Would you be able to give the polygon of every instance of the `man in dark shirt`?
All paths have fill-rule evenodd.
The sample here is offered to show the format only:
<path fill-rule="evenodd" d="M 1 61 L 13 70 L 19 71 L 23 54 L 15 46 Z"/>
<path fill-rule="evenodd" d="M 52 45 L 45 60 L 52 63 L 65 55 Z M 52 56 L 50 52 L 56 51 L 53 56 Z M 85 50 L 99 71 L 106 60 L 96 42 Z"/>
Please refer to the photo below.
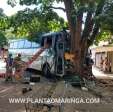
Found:
<path fill-rule="evenodd" d="M 12 74 L 13 62 L 12 54 L 9 54 L 6 60 L 6 81 L 10 80 L 8 79 L 12 80 Z"/>

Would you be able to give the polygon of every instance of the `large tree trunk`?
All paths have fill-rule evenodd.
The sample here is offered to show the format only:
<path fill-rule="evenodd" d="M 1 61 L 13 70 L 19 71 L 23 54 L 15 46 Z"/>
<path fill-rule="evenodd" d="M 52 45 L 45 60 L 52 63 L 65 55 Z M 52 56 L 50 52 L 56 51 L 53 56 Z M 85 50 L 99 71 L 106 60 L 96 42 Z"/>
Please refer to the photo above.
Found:
<path fill-rule="evenodd" d="M 80 13 L 77 18 L 76 21 L 73 21 L 72 14 L 74 13 L 70 12 L 74 10 L 73 7 L 74 7 L 73 4 L 72 0 L 64 0 L 66 11 L 69 25 L 71 36 L 71 53 L 75 55 L 74 62 L 74 69 L 75 67 L 74 72 L 75 72 L 80 74 L 82 70 L 81 71 L 82 67 L 82 66 L 85 48 L 84 46 L 80 44 L 81 39 L 82 25 L 82 21 L 83 13 Z"/>
<path fill-rule="evenodd" d="M 78 12 L 76 12 L 76 10 L 74 7 L 75 5 L 76 7 L 76 1 L 70 0 L 64 0 L 65 7 L 68 21 L 69 26 L 71 35 L 71 53 L 73 53 L 75 57 L 74 60 L 74 72 L 75 72 L 80 75 L 84 74 L 83 73 L 83 68 L 85 67 L 83 67 L 88 50 L 89 47 L 93 42 L 96 37 L 97 33 L 98 35 L 99 29 L 100 24 L 97 22 L 93 21 L 94 15 L 95 17 L 98 16 L 102 12 L 104 5 L 105 0 L 102 0 L 98 3 L 97 8 L 94 14 L 93 10 L 92 12 L 91 10 L 87 11 L 87 16 L 86 18 L 84 31 L 82 31 L 83 12 L 82 11 Z M 91 0 L 91 1 L 88 2 L 89 8 L 92 8 L 96 2 Z M 92 70 L 89 66 L 90 69 L 86 71 L 87 75 L 90 73 L 90 75 L 92 74 Z M 84 1 L 84 0 L 81 0 L 80 2 L 82 6 Z M 73 14 L 77 17 L 73 19 Z M 74 12 L 75 13 L 75 11 L 76 13 L 77 14 L 74 14 Z"/>
<path fill-rule="evenodd" d="M 76 29 L 74 33 L 76 34 L 70 39 L 74 42 L 71 44 L 75 44 L 71 46 L 72 50 L 71 52 L 75 55 L 74 62 L 75 70 L 77 73 L 81 73 L 82 69 L 81 71 L 82 65 L 83 60 L 82 55 L 84 55 L 84 52 L 82 52 L 83 45 L 80 43 L 81 39 L 82 25 L 82 16 L 84 15 L 80 14 L 77 18 L 76 25 Z"/>
<path fill-rule="evenodd" d="M 74 60 L 74 72 L 81 75 L 83 70 L 83 62 L 84 64 L 86 54 L 88 50 L 88 45 L 87 40 L 81 41 L 82 35 L 82 25 L 83 17 L 83 13 L 81 12 L 78 14 L 76 19 L 74 20 L 73 21 L 72 14 L 74 13 L 70 12 L 74 10 L 73 1 L 71 0 L 64 0 L 65 7 L 66 9 L 67 17 L 69 25 L 71 36 L 71 53 L 73 53 L 75 57 Z"/>

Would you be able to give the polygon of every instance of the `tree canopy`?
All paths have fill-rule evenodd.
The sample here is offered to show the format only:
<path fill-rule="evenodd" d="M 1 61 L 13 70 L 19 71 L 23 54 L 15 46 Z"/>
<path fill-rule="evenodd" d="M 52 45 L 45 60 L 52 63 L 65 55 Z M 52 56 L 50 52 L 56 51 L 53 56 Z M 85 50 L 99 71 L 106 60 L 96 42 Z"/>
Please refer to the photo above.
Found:
<path fill-rule="evenodd" d="M 19 4 L 22 5 L 28 5 L 26 6 L 34 5 L 39 8 L 41 12 L 40 14 L 43 15 L 44 22 L 42 22 L 43 24 L 47 20 L 50 20 L 51 16 L 47 16 L 45 15 L 48 14 L 52 15 L 51 12 L 53 12 L 53 9 L 60 9 L 66 12 L 68 21 L 68 25 L 70 30 L 71 36 L 71 53 L 75 55 L 74 61 L 75 71 L 80 74 L 82 70 L 84 61 L 88 51 L 89 46 L 93 44 L 94 42 L 96 43 L 103 39 L 108 39 L 111 37 L 108 35 L 111 35 L 113 31 L 112 28 L 113 30 L 113 0 L 19 0 Z M 9 4 L 14 7 L 17 3 L 18 5 L 18 0 L 8 0 L 8 4 Z M 62 2 L 64 3 L 65 9 L 61 7 L 58 7 L 54 6 L 55 1 L 56 2 L 58 3 Z M 45 27 L 43 28 L 49 28 L 44 25 L 41 25 Z M 52 17 L 52 20 L 57 20 L 58 19 L 53 19 Z M 52 21 L 53 22 L 48 22 L 53 24 L 54 22 Z M 54 17 L 57 18 L 57 16 Z M 47 18 L 49 17 L 49 19 Z"/>
<path fill-rule="evenodd" d="M 108 41 L 110 44 L 113 43 L 113 37 L 112 39 L 113 31 L 113 1 L 111 0 L 106 0 L 105 4 L 104 5 L 102 13 L 97 17 L 96 16 L 96 21 L 99 21 L 100 26 L 100 30 L 98 35 L 97 36 L 96 40 L 93 42 L 97 44 L 99 43 L 99 41 L 105 40 L 103 41 Z"/>
<path fill-rule="evenodd" d="M 67 23 L 65 22 L 63 18 L 59 17 L 58 14 L 51 9 L 49 7 L 47 10 L 43 7 L 41 6 L 39 7 L 35 6 L 37 7 L 33 9 L 27 8 L 23 10 L 18 11 L 17 13 L 9 17 L 8 17 L 4 14 L 2 9 L 1 8 L 0 17 L 0 30 L 3 31 L 7 38 L 11 39 L 14 38 L 26 38 L 32 41 L 37 41 L 37 38 L 43 33 L 49 32 L 52 31 L 58 31 L 62 29 L 63 27 L 67 27 Z M 13 5 L 13 7 L 16 2 L 14 1 L 12 1 Z M 9 1 L 8 3 L 10 3 Z M 22 3 L 21 4 L 22 6 Z"/>
<path fill-rule="evenodd" d="M 8 23 L 8 17 L 3 13 L 3 9 L 0 8 L 0 30 L 5 31 L 5 29 L 7 29 L 9 24 Z"/>
<path fill-rule="evenodd" d="M 109 31 L 113 34 L 113 1 L 112 0 L 108 0 L 104 6 L 103 11 L 100 15 L 99 21 L 100 21 L 101 26 L 102 30 Z"/>
<path fill-rule="evenodd" d="M 16 35 L 16 36 L 21 37 L 25 37 L 25 36 L 29 38 L 27 39 L 35 39 L 36 35 L 38 36 L 38 34 L 45 32 L 53 31 L 57 31 L 61 29 L 61 27 L 64 27 L 65 23 L 62 17 L 61 19 L 57 14 L 58 13 L 53 12 L 52 10 L 46 11 L 41 11 L 40 9 L 40 11 L 36 8 L 33 10 L 26 8 L 26 9 L 22 11 L 18 11 L 18 13 L 10 17 L 10 27 L 13 27 L 14 28 L 13 33 L 17 34 Z"/>
<path fill-rule="evenodd" d="M 0 7 L 0 47 L 2 47 L 7 44 L 7 40 L 4 34 L 4 30 L 8 27 L 7 18 L 3 12 L 3 11 Z"/>
<path fill-rule="evenodd" d="M 0 33 L 0 47 L 4 47 L 2 46 L 7 45 L 7 40 L 3 33 L 1 31 Z"/>
<path fill-rule="evenodd" d="M 8 0 L 8 4 L 9 4 L 13 7 L 19 3 L 21 5 L 25 5 L 29 6 L 32 5 L 36 5 L 37 8 L 33 10 L 27 9 L 26 9 L 23 11 L 19 11 L 16 15 L 12 17 L 13 19 L 15 18 L 17 19 L 17 23 L 14 22 L 14 29 L 16 30 L 18 29 L 17 33 L 20 37 L 19 32 L 24 31 L 20 34 L 24 35 L 28 35 L 28 32 L 30 32 L 30 34 L 35 35 L 37 32 L 38 31 L 40 35 L 40 32 L 46 32 L 51 30 L 52 31 L 56 31 L 60 30 L 63 26 L 67 26 L 63 24 L 64 22 L 64 20 L 63 19 L 58 17 L 58 15 L 52 10 L 55 9 L 60 9 L 66 12 L 67 14 L 69 26 L 75 26 L 75 25 L 77 22 L 77 17 L 80 16 L 81 16 L 82 20 L 82 26 L 84 26 L 84 28 L 82 32 L 82 38 L 86 38 L 86 36 L 90 46 L 93 42 L 97 42 L 96 43 L 103 39 L 103 40 L 107 39 L 104 32 L 106 32 L 107 35 L 109 31 L 110 32 L 113 32 L 112 28 L 113 24 L 113 5 L 112 0 L 75 0 L 77 1 L 72 0 L 68 1 L 69 0 L 18 0 L 20 1 L 14 0 Z M 61 7 L 56 7 L 53 5 L 54 3 L 55 2 L 59 3 L 64 2 L 65 8 L 65 9 Z M 92 28 L 96 30 L 92 32 Z M 83 17 L 85 13 L 86 17 Z M 36 27 L 40 29 L 38 29 L 36 31 Z M 73 29 L 76 30 L 76 27 Z M 38 21 L 37 19 L 38 16 Z M 33 19 L 32 17 L 33 15 Z M 29 23 L 30 21 L 30 25 Z M 34 23 L 35 21 L 35 25 Z M 20 24 L 21 22 L 21 26 Z M 40 26 L 41 24 L 41 28 Z"/>

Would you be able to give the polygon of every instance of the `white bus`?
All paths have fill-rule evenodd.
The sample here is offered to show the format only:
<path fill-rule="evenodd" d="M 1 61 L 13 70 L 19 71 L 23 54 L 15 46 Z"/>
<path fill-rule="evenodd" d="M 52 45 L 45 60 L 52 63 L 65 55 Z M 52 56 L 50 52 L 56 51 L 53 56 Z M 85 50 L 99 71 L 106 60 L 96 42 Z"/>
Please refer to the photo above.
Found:
<path fill-rule="evenodd" d="M 16 56 L 17 56 L 18 53 L 20 53 L 22 57 L 22 60 L 26 62 L 30 60 L 29 59 L 40 49 L 40 44 L 33 42 L 31 42 L 25 39 L 15 39 L 17 40 L 13 40 L 9 42 L 10 46 L 9 49 L 9 53 L 12 53 L 14 58 Z M 30 68 L 40 70 L 41 69 L 39 65 L 41 65 L 41 57 L 40 57 L 34 61 L 29 67 Z"/>
<path fill-rule="evenodd" d="M 43 35 L 42 35 L 41 39 L 41 43 L 40 44 L 33 42 L 31 42 L 25 39 L 22 39 L 10 41 L 10 45 L 9 52 L 11 52 L 12 53 L 14 57 L 19 53 L 21 53 L 22 57 L 22 60 L 26 62 L 42 47 L 43 47 L 45 42 L 49 44 L 50 47 L 43 52 L 29 67 L 30 68 L 37 70 L 41 70 L 43 75 L 47 76 L 53 74 L 60 76 L 66 75 L 65 74 L 65 68 L 64 63 L 65 65 L 64 58 L 64 53 L 66 48 L 68 48 L 67 43 L 67 42 L 69 43 L 68 37 L 69 39 L 69 33 L 62 31 L 61 32 L 47 33 Z"/>

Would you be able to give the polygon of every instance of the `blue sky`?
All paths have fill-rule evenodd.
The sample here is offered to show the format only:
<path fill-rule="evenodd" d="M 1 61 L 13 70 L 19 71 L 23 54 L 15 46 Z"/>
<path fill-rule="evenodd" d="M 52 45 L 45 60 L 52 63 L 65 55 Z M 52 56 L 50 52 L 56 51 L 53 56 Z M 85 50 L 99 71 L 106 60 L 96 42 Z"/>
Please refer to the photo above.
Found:
<path fill-rule="evenodd" d="M 0 8 L 2 8 L 3 9 L 5 14 L 8 16 L 10 16 L 14 14 L 19 10 L 22 10 L 26 8 L 26 6 L 22 6 L 18 5 L 13 8 L 9 5 L 7 5 L 7 0 L 0 0 Z M 58 15 L 62 17 L 66 20 L 68 20 L 66 18 L 66 14 L 61 10 L 55 10 L 58 14 Z M 58 3 L 60 4 L 55 3 L 54 6 L 58 7 L 56 6 L 60 7 L 64 7 L 64 4 L 62 3 Z M 36 6 L 31 6 L 33 7 L 29 7 L 32 9 Z"/>

